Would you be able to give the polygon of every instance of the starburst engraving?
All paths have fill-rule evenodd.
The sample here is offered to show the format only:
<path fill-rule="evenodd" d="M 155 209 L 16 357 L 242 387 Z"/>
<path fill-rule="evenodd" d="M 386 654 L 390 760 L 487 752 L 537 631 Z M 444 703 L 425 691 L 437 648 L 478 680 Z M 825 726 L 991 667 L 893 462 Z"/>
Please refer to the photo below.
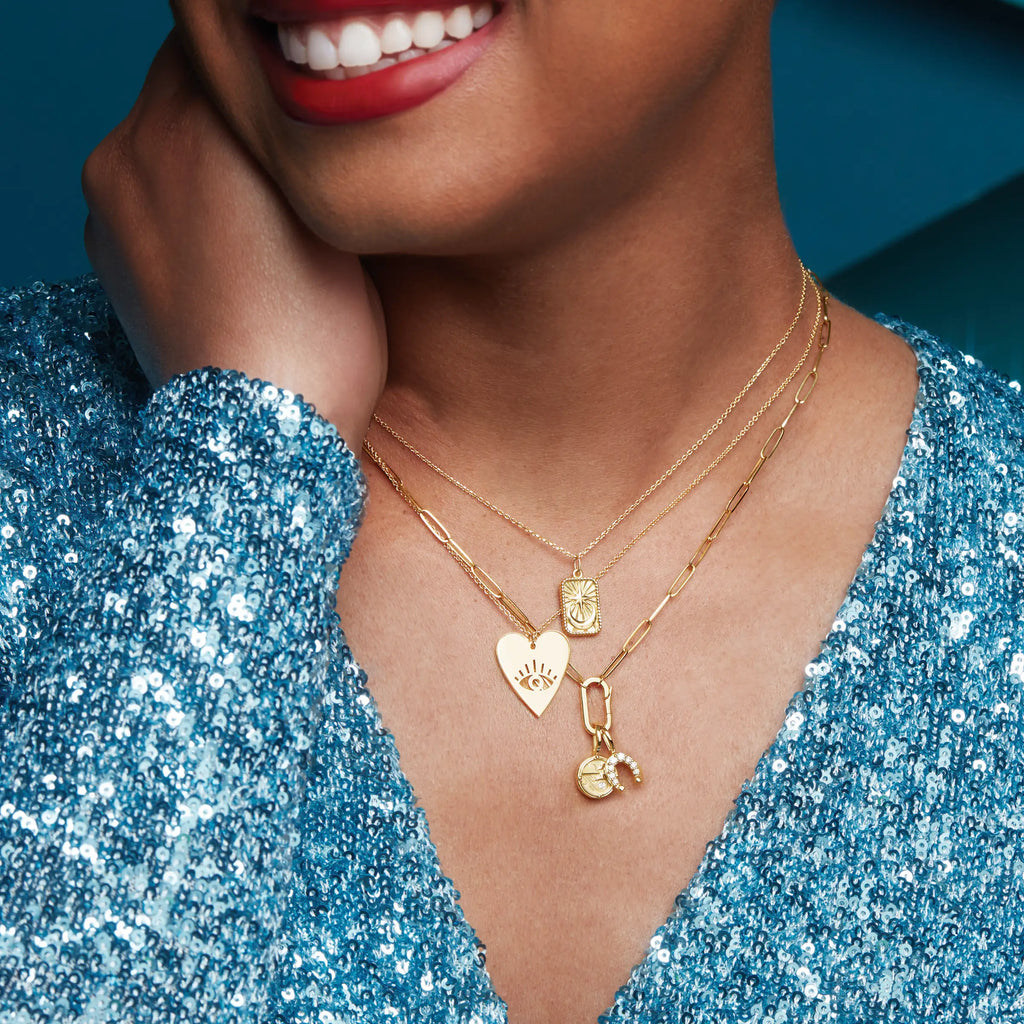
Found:
<path fill-rule="evenodd" d="M 566 632 L 571 635 L 578 636 L 594 635 L 600 632 L 601 626 L 598 588 L 597 581 L 591 578 L 573 576 L 561 582 L 561 605 L 563 625 Z"/>

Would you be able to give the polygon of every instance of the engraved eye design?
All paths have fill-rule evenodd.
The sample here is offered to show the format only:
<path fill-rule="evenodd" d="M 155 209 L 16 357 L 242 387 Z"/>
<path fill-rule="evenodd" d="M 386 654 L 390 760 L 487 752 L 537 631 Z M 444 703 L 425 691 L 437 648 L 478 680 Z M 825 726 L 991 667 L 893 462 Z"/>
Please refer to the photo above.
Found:
<path fill-rule="evenodd" d="M 535 659 L 522 667 L 515 675 L 515 683 L 525 689 L 536 692 L 545 690 L 556 684 L 558 674 L 553 670 L 548 668 L 542 661 L 539 667 Z"/>
<path fill-rule="evenodd" d="M 589 579 L 571 579 L 564 582 L 563 604 L 566 620 L 570 627 L 578 631 L 589 630 L 594 626 L 598 614 L 597 591 L 595 583 Z"/>

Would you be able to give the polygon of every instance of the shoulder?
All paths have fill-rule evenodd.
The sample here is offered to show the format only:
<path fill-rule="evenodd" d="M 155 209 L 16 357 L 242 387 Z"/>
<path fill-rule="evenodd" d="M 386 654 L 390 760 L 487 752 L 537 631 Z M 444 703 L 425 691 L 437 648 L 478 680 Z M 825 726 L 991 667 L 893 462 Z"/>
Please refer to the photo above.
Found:
<path fill-rule="evenodd" d="M 1019 384 L 914 326 L 888 318 L 882 322 L 903 336 L 918 355 L 919 393 L 903 459 L 890 502 L 884 556 L 878 559 L 878 570 L 899 573 L 910 565 L 914 581 L 905 585 L 896 606 L 906 613 L 905 621 L 918 621 L 929 644 L 929 658 L 960 679 L 957 685 L 989 694 L 993 701 L 1012 704 L 1020 718 L 1019 748 L 1024 750 L 1024 397 Z"/>
<path fill-rule="evenodd" d="M 42 488 L 50 493 L 74 482 L 81 497 L 88 499 L 90 490 L 101 483 L 96 470 L 114 465 L 129 447 L 137 412 L 149 391 L 109 302 L 94 277 L 52 284 L 37 284 L 0 293 L 0 489 Z"/>
<path fill-rule="evenodd" d="M 5 649 L 47 634 L 47 610 L 68 586 L 107 505 L 117 497 L 134 445 L 139 410 L 149 391 L 108 301 L 94 278 L 0 291 L 0 662 Z M 0 692 L 6 688 L 0 671 Z"/>
<path fill-rule="evenodd" d="M 959 350 L 921 328 L 895 318 L 879 316 L 879 322 L 904 338 L 917 356 L 920 388 L 915 426 L 932 435 L 944 446 L 941 455 L 989 464 L 994 456 L 1005 456 L 1018 466 L 1024 459 L 1024 399 L 1021 384 L 986 366 L 975 357 Z"/>
<path fill-rule="evenodd" d="M 929 773 L 927 805 L 938 799 L 950 813 L 992 822 L 992 836 L 1007 828 L 1007 795 L 1024 787 L 1024 528 L 1024 398 L 1019 384 L 921 329 L 896 319 L 879 317 L 880 322 L 903 337 L 918 357 L 919 388 L 903 456 L 883 517 L 837 621 L 835 656 L 874 682 L 852 699 L 867 701 L 863 713 L 881 735 L 912 746 L 914 771 Z M 869 705 L 886 706 L 887 722 L 873 722 Z"/>
<path fill-rule="evenodd" d="M 0 291 L 0 381 L 6 395 L 19 388 L 49 398 L 56 408 L 73 409 L 81 392 L 107 395 L 111 401 L 132 404 L 136 409 L 145 399 L 149 390 L 109 301 L 94 275 L 55 283 L 37 283 L 24 287 Z"/>
<path fill-rule="evenodd" d="M 975 550 L 1021 571 L 1015 548 L 1024 545 L 1024 401 L 1021 385 L 921 329 L 897 320 L 887 319 L 883 322 L 905 338 L 918 357 L 919 391 L 901 471 L 902 483 L 914 495 L 917 514 L 932 526 L 936 543 L 961 557 Z"/>

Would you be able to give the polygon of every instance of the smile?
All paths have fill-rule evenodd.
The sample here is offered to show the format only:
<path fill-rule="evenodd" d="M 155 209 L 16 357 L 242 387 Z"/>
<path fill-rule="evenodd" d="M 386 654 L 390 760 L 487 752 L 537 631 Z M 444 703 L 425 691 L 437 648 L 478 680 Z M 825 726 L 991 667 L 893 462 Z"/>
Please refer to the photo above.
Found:
<path fill-rule="evenodd" d="M 282 54 L 292 63 L 334 80 L 371 73 L 399 62 L 437 52 L 466 38 L 489 22 L 495 13 L 493 3 L 465 4 L 450 10 L 422 11 L 417 13 L 351 18 L 304 25 L 279 24 L 278 33 Z"/>
<path fill-rule="evenodd" d="M 485 51 L 501 11 L 500 3 L 487 0 L 456 6 L 412 10 L 417 0 L 409 0 L 400 11 L 390 2 L 374 6 L 365 0 L 348 5 L 342 0 L 268 0 L 256 4 L 258 50 L 262 66 L 278 102 L 290 118 L 310 124 L 336 125 L 385 116 L 417 106 L 451 85 Z"/>

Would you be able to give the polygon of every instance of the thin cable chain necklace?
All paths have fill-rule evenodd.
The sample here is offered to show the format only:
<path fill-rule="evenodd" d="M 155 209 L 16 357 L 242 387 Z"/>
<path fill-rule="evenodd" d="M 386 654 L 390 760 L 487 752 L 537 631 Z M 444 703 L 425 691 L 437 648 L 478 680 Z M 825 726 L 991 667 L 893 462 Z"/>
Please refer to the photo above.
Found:
<path fill-rule="evenodd" d="M 796 318 L 782 338 L 722 415 L 670 468 L 584 550 L 575 556 L 530 530 L 438 467 L 376 415 L 373 419 L 413 454 L 438 474 L 498 514 L 504 519 L 574 560 L 573 575 L 561 581 L 559 589 L 560 604 L 541 625 L 541 632 L 561 614 L 563 631 L 571 636 L 593 636 L 601 631 L 599 582 L 641 539 L 697 487 L 730 453 L 774 403 L 804 365 L 810 353 L 822 316 L 822 294 L 818 282 L 802 263 L 803 289 Z M 789 374 L 718 456 L 593 576 L 587 577 L 582 573 L 581 558 L 602 540 L 696 452 L 721 425 L 775 357 L 790 337 L 803 312 L 809 278 L 815 290 L 817 305 L 814 327 L 800 359 Z"/>
<path fill-rule="evenodd" d="M 592 579 L 595 586 L 642 538 L 680 503 L 727 457 L 750 430 L 772 406 L 794 379 L 806 362 L 820 328 L 824 298 L 815 283 L 817 303 L 816 317 L 807 343 L 798 361 L 788 375 L 750 418 L 738 433 L 707 466 L 608 562 Z M 579 621 L 586 613 L 574 615 L 566 607 L 568 600 L 585 601 L 587 594 L 584 584 L 589 581 L 577 574 L 575 566 L 573 578 L 563 581 L 560 590 L 563 604 L 542 625 L 541 629 L 546 628 L 561 612 L 564 619 Z M 594 635 L 598 629 L 585 630 L 566 630 L 572 635 Z M 599 621 L 599 607 L 595 590 L 592 597 L 596 614 Z M 574 598 L 573 589 L 577 592 Z"/>
<path fill-rule="evenodd" d="M 805 307 L 809 272 L 801 261 L 802 290 L 797 312 L 784 335 L 720 416 L 688 450 L 681 456 L 628 507 L 586 546 L 577 553 L 545 537 L 493 503 L 437 465 L 376 413 L 372 417 L 373 421 L 436 474 L 524 533 L 566 557 L 579 561 L 603 540 L 664 483 L 717 431 L 755 383 L 792 335 L 799 323 Z"/>
<path fill-rule="evenodd" d="M 427 528 L 475 584 L 522 633 L 508 633 L 497 642 L 496 653 L 500 668 L 511 688 L 537 718 L 550 703 L 566 674 L 580 687 L 582 724 L 592 741 L 591 753 L 577 766 L 576 779 L 580 793 L 597 800 L 624 789 L 618 777 L 619 766 L 625 764 L 638 784 L 643 782 L 642 771 L 634 758 L 616 749 L 612 739 L 612 689 L 607 679 L 648 636 L 654 623 L 668 604 L 682 593 L 733 514 L 738 509 L 764 465 L 774 456 L 796 411 L 810 399 L 817 382 L 821 358 L 830 343 L 831 320 L 828 314 L 828 294 L 814 277 L 822 309 L 817 328 L 817 351 L 811 368 L 800 383 L 788 414 L 766 439 L 750 472 L 733 494 L 716 521 L 653 611 L 636 626 L 602 674 L 585 678 L 570 662 L 569 641 L 559 632 L 541 632 L 501 587 L 455 540 L 437 516 L 418 503 L 392 469 L 368 442 L 364 442 L 364 450 Z M 590 714 L 589 691 L 596 686 L 602 690 L 605 720 L 595 725 Z"/>

